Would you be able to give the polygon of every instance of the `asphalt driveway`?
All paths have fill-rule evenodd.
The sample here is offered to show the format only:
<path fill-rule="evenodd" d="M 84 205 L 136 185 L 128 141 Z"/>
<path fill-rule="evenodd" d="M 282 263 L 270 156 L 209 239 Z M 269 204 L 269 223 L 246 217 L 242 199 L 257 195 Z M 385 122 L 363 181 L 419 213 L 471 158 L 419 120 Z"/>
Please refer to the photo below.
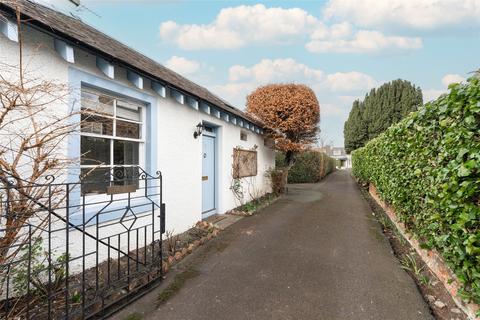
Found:
<path fill-rule="evenodd" d="M 240 320 L 251 319 L 399 319 L 405 320 L 432 319 L 429 309 L 417 289 L 413 280 L 402 270 L 377 222 L 373 220 L 370 209 L 347 171 L 337 171 L 318 184 L 290 185 L 289 194 L 255 216 L 243 219 L 226 230 L 209 244 L 200 258 L 193 258 L 185 268 L 195 269 L 195 276 L 188 280 L 175 296 L 148 315 L 146 319 L 191 320 L 216 319 Z"/>

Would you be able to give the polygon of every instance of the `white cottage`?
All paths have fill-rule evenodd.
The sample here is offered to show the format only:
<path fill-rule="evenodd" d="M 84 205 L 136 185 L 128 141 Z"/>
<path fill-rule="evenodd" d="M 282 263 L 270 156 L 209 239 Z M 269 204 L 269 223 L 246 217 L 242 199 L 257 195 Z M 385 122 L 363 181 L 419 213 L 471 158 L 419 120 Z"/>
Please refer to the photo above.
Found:
<path fill-rule="evenodd" d="M 23 55 L 30 73 L 37 77 L 59 81 L 71 88 L 70 104 L 73 109 L 80 107 L 90 112 L 78 133 L 69 138 L 66 154 L 70 157 L 80 159 L 79 165 L 72 172 L 91 172 L 86 179 L 94 181 L 109 171 L 122 172 L 126 176 L 134 176 L 137 165 L 152 175 L 158 170 L 163 173 L 163 201 L 167 206 L 166 229 L 181 233 L 189 228 L 196 222 L 214 214 L 222 214 L 240 204 L 232 191 L 232 162 L 235 148 L 253 151 L 255 155 L 251 158 L 256 168 L 251 173 L 249 179 L 256 191 L 245 193 L 246 201 L 251 194 L 261 195 L 271 191 L 265 172 L 274 166 L 274 151 L 265 144 L 262 125 L 209 91 L 93 28 L 74 18 L 29 1 L 18 0 L 17 4 L 22 14 Z M 18 32 L 15 19 L 14 1 L 0 4 L 0 62 L 12 65 L 18 64 Z M 82 185 L 82 194 L 86 194 L 88 204 L 99 200 L 106 196 L 108 184 L 96 183 Z M 104 216 L 98 223 L 103 223 L 120 218 L 121 213 Z"/>
<path fill-rule="evenodd" d="M 196 222 L 215 214 L 222 214 L 244 202 L 272 191 L 266 172 L 274 166 L 275 155 L 264 135 L 264 129 L 261 124 L 207 90 L 82 22 L 78 19 L 27 0 L 0 1 L 0 79 L 17 79 L 20 55 L 29 85 L 39 80 L 52 81 L 68 89 L 66 99 L 49 104 L 41 113 L 35 113 L 35 121 L 74 114 L 69 122 L 76 127 L 57 146 L 54 153 L 74 163 L 57 171 L 55 181 L 47 176 L 33 185 L 25 181 L 19 186 L 19 177 L 11 174 L 14 185 L 0 171 L 0 240 L 3 245 L 0 249 L 0 318 L 10 315 L 28 319 L 85 319 L 93 316 L 104 317 L 131 300 L 126 298 L 144 292 L 160 281 L 166 259 L 162 246 L 162 235 L 167 231 L 181 233 L 191 228 Z M 3 149 L 18 143 L 18 138 L 33 122 L 22 118 L 10 123 L 8 132 L 1 126 L 0 143 Z M 37 292 L 33 279 L 40 279 L 49 299 L 31 300 Z M 12 242 L 5 242 L 9 230 L 19 231 Z M 20 172 L 27 177 L 32 166 L 25 165 Z M 5 255 L 19 248 L 23 250 L 5 260 Z M 32 215 L 25 222 L 18 218 L 22 214 Z M 20 32 L 16 21 L 17 11 L 21 17 Z M 27 204 L 28 208 L 16 207 L 14 203 Z M 18 274 L 26 274 L 27 278 L 17 278 Z M 12 221 L 21 221 L 18 227 Z"/>

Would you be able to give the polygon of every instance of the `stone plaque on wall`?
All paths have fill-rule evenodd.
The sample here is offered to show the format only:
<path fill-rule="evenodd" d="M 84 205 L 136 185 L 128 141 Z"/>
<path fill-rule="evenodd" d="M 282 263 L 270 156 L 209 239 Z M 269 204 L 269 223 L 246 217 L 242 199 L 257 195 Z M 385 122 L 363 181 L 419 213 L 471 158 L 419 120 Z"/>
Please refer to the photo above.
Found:
<path fill-rule="evenodd" d="M 257 176 L 257 151 L 251 150 L 246 150 L 235 148 L 233 151 L 233 177 L 234 179 L 252 176 Z"/>

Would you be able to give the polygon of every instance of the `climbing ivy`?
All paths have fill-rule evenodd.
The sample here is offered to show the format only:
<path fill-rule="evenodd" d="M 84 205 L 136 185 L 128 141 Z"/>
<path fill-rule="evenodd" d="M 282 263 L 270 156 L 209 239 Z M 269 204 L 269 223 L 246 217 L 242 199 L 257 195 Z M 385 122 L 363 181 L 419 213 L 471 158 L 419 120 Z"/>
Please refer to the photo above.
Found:
<path fill-rule="evenodd" d="M 399 217 L 426 248 L 434 248 L 439 251 L 463 284 L 462 296 L 480 304 L 480 80 L 473 76 L 466 83 L 450 85 L 448 93 L 422 107 L 353 153 L 353 174 L 362 181 L 373 183 L 383 200 L 391 204 Z"/>

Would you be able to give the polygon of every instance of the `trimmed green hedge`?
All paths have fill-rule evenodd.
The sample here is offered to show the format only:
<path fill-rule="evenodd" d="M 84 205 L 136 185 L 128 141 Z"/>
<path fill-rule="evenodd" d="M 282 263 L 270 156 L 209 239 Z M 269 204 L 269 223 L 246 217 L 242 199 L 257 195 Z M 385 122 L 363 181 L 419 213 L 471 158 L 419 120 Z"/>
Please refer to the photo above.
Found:
<path fill-rule="evenodd" d="M 314 151 L 310 151 L 308 152 L 304 152 L 298 155 L 295 163 L 289 171 L 288 176 L 288 183 L 315 183 L 319 181 L 335 169 L 336 160 L 323 153 Z M 277 153 L 276 158 L 276 167 L 284 167 L 284 160 L 285 156 L 281 153 Z"/>
<path fill-rule="evenodd" d="M 414 112 L 363 147 L 353 153 L 353 174 L 362 181 L 374 184 L 383 200 L 392 205 L 401 219 L 426 248 L 434 248 L 439 251 L 463 284 L 462 296 L 480 304 L 480 79 L 472 77 L 466 83 L 451 85 L 447 94 Z"/>

